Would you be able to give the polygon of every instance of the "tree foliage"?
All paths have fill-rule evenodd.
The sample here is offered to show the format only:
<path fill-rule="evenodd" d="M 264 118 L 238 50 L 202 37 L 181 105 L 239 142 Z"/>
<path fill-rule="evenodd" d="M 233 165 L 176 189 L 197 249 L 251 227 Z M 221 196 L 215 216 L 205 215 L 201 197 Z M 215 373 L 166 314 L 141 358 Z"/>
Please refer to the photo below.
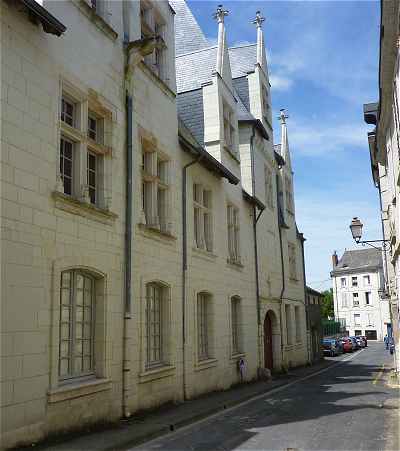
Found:
<path fill-rule="evenodd" d="M 323 298 L 322 302 L 321 311 L 322 318 L 328 319 L 330 318 L 334 318 L 334 312 L 333 295 L 333 291 L 331 288 L 330 290 L 326 290 L 322 292 Z"/>

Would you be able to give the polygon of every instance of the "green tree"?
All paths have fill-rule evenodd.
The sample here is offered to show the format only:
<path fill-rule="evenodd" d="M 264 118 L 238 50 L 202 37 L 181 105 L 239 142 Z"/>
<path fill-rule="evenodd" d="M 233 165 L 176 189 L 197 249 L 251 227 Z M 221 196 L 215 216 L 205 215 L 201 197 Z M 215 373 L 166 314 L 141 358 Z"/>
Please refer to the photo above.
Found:
<path fill-rule="evenodd" d="M 322 318 L 326 319 L 330 318 L 334 318 L 334 314 L 333 295 L 333 291 L 331 288 L 330 290 L 326 290 L 322 292 L 323 298 L 322 302 L 321 311 Z"/>

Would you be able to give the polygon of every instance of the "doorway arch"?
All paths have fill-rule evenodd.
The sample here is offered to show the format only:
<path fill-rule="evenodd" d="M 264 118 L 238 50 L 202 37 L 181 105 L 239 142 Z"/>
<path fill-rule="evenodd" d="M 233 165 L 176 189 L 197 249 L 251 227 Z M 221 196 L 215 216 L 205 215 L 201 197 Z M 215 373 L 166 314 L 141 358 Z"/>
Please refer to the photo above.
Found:
<path fill-rule="evenodd" d="M 276 337 L 278 326 L 277 319 L 275 314 L 272 310 L 268 310 L 266 314 L 264 320 L 264 367 L 272 371 L 277 365 L 276 359 L 275 355 L 274 350 L 276 350 Z"/>

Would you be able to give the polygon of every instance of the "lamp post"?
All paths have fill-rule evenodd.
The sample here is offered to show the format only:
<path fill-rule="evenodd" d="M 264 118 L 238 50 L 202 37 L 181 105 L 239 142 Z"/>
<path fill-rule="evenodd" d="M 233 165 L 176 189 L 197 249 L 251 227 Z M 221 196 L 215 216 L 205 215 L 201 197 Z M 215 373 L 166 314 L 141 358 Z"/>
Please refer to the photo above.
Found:
<path fill-rule="evenodd" d="M 361 240 L 362 234 L 363 223 L 361 221 L 358 217 L 354 217 L 351 222 L 349 227 L 351 231 L 353 238 L 357 244 L 362 244 L 363 246 L 368 245 L 376 249 L 387 251 L 389 248 L 389 240 L 382 239 L 380 240 Z M 381 247 L 377 247 L 371 243 L 381 243 Z"/>

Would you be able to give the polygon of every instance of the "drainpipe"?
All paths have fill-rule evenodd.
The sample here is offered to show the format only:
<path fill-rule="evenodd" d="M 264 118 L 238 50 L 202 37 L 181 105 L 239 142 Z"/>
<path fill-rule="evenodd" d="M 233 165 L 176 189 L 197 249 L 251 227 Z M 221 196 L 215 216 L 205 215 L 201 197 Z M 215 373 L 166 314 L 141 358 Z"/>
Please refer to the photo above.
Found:
<path fill-rule="evenodd" d="M 284 354 L 283 350 L 284 350 L 283 338 L 284 338 L 282 321 L 283 319 L 283 298 L 285 290 L 285 272 L 283 252 L 282 230 L 281 229 L 279 215 L 280 195 L 279 191 L 280 186 L 279 181 L 279 176 L 277 173 L 276 177 L 277 195 L 277 205 L 278 223 L 278 227 L 280 246 L 281 265 L 282 279 L 282 287 L 280 295 L 280 310 L 281 316 L 280 320 L 281 342 L 281 366 L 284 362 Z"/>
<path fill-rule="evenodd" d="M 254 247 L 255 268 L 256 288 L 257 321 L 258 327 L 258 367 L 261 368 L 261 339 L 260 341 L 261 333 L 261 314 L 260 310 L 261 306 L 260 297 L 259 271 L 258 258 L 257 226 L 257 223 L 263 211 L 262 209 L 257 216 L 256 205 L 253 205 L 253 225 Z M 252 194 L 255 198 L 255 168 L 254 147 L 255 129 L 255 125 L 253 125 L 252 130 L 252 134 L 250 140 L 251 171 L 252 175 Z"/>
<path fill-rule="evenodd" d="M 127 142 L 126 165 L 126 205 L 125 228 L 125 299 L 124 312 L 123 335 L 123 358 L 122 403 L 122 408 L 124 417 L 130 417 L 131 414 L 128 407 L 128 400 L 130 364 L 128 349 L 129 338 L 128 333 L 131 316 L 131 280 L 132 258 L 132 252 L 131 248 L 132 244 L 132 176 L 133 161 L 132 154 L 133 149 L 132 142 L 132 120 L 133 116 L 132 97 L 126 94 L 126 107 L 127 133 L 126 138 Z"/>
<path fill-rule="evenodd" d="M 182 173 L 182 370 L 183 392 L 183 399 L 187 400 L 186 370 L 186 284 L 187 262 L 187 185 L 187 169 L 201 160 L 202 156 L 200 156 L 182 167 Z"/>

